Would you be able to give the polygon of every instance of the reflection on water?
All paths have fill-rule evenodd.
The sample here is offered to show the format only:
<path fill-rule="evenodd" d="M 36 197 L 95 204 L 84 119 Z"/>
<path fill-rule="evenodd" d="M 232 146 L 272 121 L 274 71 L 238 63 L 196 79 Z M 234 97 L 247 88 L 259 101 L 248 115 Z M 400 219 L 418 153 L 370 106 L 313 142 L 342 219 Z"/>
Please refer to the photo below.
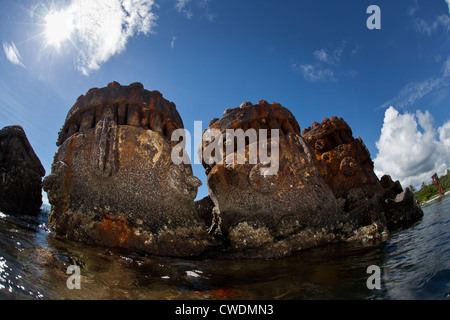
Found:
<path fill-rule="evenodd" d="M 385 249 L 384 262 L 382 267 L 386 284 L 385 290 L 388 297 L 394 299 L 450 299 L 450 197 L 446 196 L 437 200 L 423 208 L 424 214 L 423 220 L 412 228 L 396 234 L 387 242 Z"/>
<path fill-rule="evenodd" d="M 413 227 L 395 234 L 388 241 L 363 245 L 359 243 L 331 245 L 308 250 L 287 258 L 271 260 L 233 260 L 221 259 L 191 260 L 173 259 L 141 255 L 103 248 L 93 247 L 55 237 L 46 228 L 46 215 L 34 220 L 26 220 L 0 214 L 0 299 L 450 299 L 450 224 L 449 197 L 424 207 L 425 217 Z M 382 290 L 369 290 L 365 284 L 369 275 L 366 271 L 369 265 L 379 265 L 382 271 Z M 76 264 L 81 267 L 81 290 L 69 290 L 65 284 L 69 276 L 66 272 L 68 266 Z"/>

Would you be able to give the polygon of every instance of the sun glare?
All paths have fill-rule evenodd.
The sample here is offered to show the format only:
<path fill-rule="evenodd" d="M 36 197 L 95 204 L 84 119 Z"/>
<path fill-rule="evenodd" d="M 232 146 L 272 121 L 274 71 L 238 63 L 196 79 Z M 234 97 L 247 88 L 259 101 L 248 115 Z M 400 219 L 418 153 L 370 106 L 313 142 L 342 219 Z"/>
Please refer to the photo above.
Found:
<path fill-rule="evenodd" d="M 56 47 L 60 47 L 61 43 L 69 38 L 74 30 L 74 26 L 72 14 L 68 11 L 55 11 L 49 13 L 45 18 L 45 33 L 48 45 L 52 45 Z"/>

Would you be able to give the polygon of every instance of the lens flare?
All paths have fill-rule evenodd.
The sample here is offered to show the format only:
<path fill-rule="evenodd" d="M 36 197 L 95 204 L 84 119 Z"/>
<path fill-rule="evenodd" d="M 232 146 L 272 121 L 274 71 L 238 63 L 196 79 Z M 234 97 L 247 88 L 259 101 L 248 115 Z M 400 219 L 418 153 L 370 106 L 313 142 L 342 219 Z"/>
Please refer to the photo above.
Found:
<path fill-rule="evenodd" d="M 48 14 L 45 18 L 45 33 L 47 41 L 47 45 L 51 45 L 59 48 L 62 42 L 69 39 L 74 29 L 74 25 L 73 16 L 69 11 L 53 11 Z"/>

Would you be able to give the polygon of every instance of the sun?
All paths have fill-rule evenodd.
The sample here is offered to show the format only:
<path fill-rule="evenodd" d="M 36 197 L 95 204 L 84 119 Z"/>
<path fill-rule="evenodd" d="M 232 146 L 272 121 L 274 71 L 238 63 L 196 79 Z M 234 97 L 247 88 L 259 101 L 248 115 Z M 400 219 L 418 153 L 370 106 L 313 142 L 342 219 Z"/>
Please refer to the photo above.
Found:
<path fill-rule="evenodd" d="M 60 47 L 62 42 L 69 39 L 74 30 L 74 26 L 73 15 L 68 11 L 54 11 L 49 13 L 45 18 L 45 33 L 47 45 L 51 45 L 58 48 Z"/>

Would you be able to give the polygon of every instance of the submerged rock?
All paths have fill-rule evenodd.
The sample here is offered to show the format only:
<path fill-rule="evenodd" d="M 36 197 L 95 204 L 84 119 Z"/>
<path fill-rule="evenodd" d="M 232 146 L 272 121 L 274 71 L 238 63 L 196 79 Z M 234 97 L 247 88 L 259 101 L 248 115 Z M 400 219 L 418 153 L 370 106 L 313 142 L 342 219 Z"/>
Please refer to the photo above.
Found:
<path fill-rule="evenodd" d="M 203 251 L 214 243 L 197 213 L 193 203 L 201 182 L 193 175 L 191 165 L 172 163 L 170 138 L 173 131 L 184 126 L 174 104 L 164 99 L 159 91 L 146 91 L 140 83 L 122 86 L 114 81 L 105 88 L 89 90 L 87 94 L 80 97 L 70 110 L 60 132 L 57 144 L 59 148 L 55 156 L 51 174 L 44 179 L 44 188 L 48 194 L 51 210 L 49 216 L 49 226 L 58 233 L 72 239 L 88 243 L 137 250 L 159 255 L 187 257 L 201 255 Z"/>
<path fill-rule="evenodd" d="M 30 144 L 22 127 L 20 126 L 9 126 L 0 130 L 0 211 L 8 214 L 17 215 L 36 215 L 40 212 L 40 208 L 42 204 L 42 179 L 45 174 L 45 170 Z"/>

